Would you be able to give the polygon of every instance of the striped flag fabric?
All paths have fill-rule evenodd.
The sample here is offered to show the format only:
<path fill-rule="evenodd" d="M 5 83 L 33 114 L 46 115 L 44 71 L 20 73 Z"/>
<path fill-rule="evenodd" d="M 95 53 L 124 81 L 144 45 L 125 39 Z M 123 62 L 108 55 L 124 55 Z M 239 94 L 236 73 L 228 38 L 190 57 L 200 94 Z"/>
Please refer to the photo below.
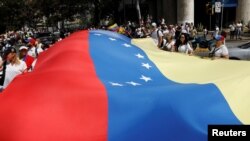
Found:
<path fill-rule="evenodd" d="M 175 53 L 162 51 L 158 49 L 150 38 L 132 40 L 122 35 L 107 31 L 97 30 L 93 31 L 81 31 L 73 34 L 69 37 L 58 43 L 40 55 L 33 72 L 18 76 L 13 81 L 0 95 L 0 141 L 207 141 L 207 126 L 211 124 L 239 125 L 250 124 L 250 117 L 249 110 L 250 106 L 249 99 L 250 65 L 247 61 L 207 60 Z"/>

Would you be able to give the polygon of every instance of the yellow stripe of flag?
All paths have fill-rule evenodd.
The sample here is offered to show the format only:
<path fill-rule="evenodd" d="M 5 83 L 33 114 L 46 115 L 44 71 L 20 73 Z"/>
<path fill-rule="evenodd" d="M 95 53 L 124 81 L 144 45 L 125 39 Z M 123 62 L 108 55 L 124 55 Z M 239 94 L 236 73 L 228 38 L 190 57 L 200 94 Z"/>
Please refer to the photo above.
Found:
<path fill-rule="evenodd" d="M 249 111 L 250 107 L 250 62 L 246 61 L 219 60 L 214 60 L 202 59 L 198 57 L 192 56 L 176 53 L 163 51 L 159 49 L 155 46 L 151 38 L 144 39 L 135 39 L 131 42 L 141 48 L 156 65 L 163 74 L 168 78 L 173 81 L 181 83 L 196 83 L 201 84 L 212 83 L 216 85 L 220 90 L 224 96 L 231 108 L 234 113 L 242 123 L 246 124 L 250 124 L 250 115 Z"/>

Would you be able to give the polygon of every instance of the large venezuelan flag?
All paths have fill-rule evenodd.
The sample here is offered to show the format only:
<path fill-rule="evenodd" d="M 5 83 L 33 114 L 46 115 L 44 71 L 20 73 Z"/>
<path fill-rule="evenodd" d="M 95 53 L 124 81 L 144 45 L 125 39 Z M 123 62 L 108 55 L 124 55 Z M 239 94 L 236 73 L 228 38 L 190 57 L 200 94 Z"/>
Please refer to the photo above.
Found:
<path fill-rule="evenodd" d="M 155 47 L 150 39 L 132 40 L 112 32 L 102 31 L 81 31 L 58 43 L 47 51 L 40 55 L 34 72 L 18 76 L 0 96 L 0 141 L 207 141 L 207 125 L 212 124 L 250 124 L 249 110 L 250 106 L 249 99 L 250 89 L 248 85 L 250 81 L 250 68 L 249 62 L 239 62 L 220 60 L 211 61 L 175 53 L 161 51 Z"/>

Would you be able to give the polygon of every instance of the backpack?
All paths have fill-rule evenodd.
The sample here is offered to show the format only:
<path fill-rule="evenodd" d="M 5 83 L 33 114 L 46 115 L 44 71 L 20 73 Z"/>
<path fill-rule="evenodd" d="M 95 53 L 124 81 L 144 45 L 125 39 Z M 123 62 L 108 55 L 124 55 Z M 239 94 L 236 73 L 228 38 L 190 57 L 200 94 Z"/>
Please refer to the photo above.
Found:
<path fill-rule="evenodd" d="M 0 85 L 3 86 L 4 84 L 6 71 L 7 61 L 4 61 L 3 64 L 2 77 L 1 75 L 0 81 Z"/>
<path fill-rule="evenodd" d="M 160 35 L 159 34 L 160 30 L 163 34 L 163 31 L 160 29 L 157 30 L 157 36 L 159 40 Z M 161 44 L 160 47 L 163 47 L 164 45 L 164 39 L 163 39 Z"/>
<path fill-rule="evenodd" d="M 216 52 L 221 48 L 217 48 L 215 47 L 212 52 L 209 53 L 209 57 L 215 57 L 215 52 Z"/>

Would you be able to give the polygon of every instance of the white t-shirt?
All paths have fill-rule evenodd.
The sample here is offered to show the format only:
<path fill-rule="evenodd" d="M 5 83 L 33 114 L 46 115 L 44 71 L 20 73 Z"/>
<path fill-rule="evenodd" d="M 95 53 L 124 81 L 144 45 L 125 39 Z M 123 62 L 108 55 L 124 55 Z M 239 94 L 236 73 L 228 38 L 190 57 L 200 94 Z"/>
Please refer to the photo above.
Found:
<path fill-rule="evenodd" d="M 43 49 L 40 47 L 37 48 L 37 53 L 36 52 L 36 47 L 33 47 L 28 50 L 28 55 L 34 58 L 37 58 L 37 54 L 39 55 L 42 51 L 43 53 Z"/>
<path fill-rule="evenodd" d="M 188 53 L 188 52 L 192 52 L 193 50 L 189 44 L 188 43 L 184 45 L 180 45 L 178 48 L 178 52 L 183 53 L 189 54 Z"/>
<path fill-rule="evenodd" d="M 190 32 L 190 28 L 187 24 L 185 27 L 186 32 L 189 34 Z"/>
<path fill-rule="evenodd" d="M 204 35 L 208 34 L 208 30 L 206 28 L 203 30 L 203 34 L 206 34 Z"/>
<path fill-rule="evenodd" d="M 175 45 L 175 41 L 173 40 L 169 43 L 168 41 L 165 45 L 164 43 L 166 49 L 170 51 L 171 51 L 172 47 Z"/>
<path fill-rule="evenodd" d="M 163 34 L 161 30 L 157 29 L 153 31 L 151 35 L 151 36 L 154 41 L 157 46 L 158 44 L 158 37 L 163 37 Z M 159 31 L 158 32 L 158 30 L 159 30 Z"/>
<path fill-rule="evenodd" d="M 235 31 L 235 26 L 233 25 L 229 25 L 230 29 L 230 31 Z"/>
<path fill-rule="evenodd" d="M 219 31 L 219 27 L 216 27 L 216 31 L 218 32 Z"/>
<path fill-rule="evenodd" d="M 162 26 L 164 23 L 165 25 L 165 21 L 164 17 L 161 21 Z"/>
<path fill-rule="evenodd" d="M 220 57 L 229 55 L 229 53 L 227 47 L 224 45 L 220 46 L 219 48 L 215 48 L 210 52 L 216 51 L 214 53 L 214 57 Z"/>
<path fill-rule="evenodd" d="M 238 30 L 241 30 L 242 26 L 243 26 L 242 23 L 237 23 L 236 27 L 237 27 Z"/>
<path fill-rule="evenodd" d="M 216 27 L 216 29 L 214 33 L 214 37 L 218 36 L 219 34 L 219 27 Z"/>
<path fill-rule="evenodd" d="M 17 75 L 22 74 L 27 68 L 26 63 L 24 61 L 20 60 L 20 64 L 19 65 L 13 64 L 15 65 L 9 64 L 7 64 L 5 74 L 5 78 L 3 88 L 5 89 Z"/>
<path fill-rule="evenodd" d="M 166 35 L 170 33 L 171 32 L 167 29 L 166 28 L 163 32 L 164 35 Z"/>

